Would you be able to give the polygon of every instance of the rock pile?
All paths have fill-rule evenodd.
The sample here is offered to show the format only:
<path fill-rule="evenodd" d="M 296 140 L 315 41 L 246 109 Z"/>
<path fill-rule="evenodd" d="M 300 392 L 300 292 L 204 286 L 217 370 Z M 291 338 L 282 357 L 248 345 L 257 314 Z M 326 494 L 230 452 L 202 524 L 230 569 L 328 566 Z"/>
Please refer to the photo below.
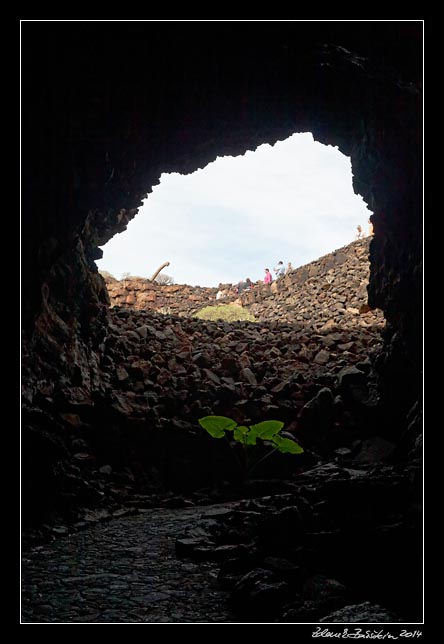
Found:
<path fill-rule="evenodd" d="M 131 415 L 147 415 L 151 418 L 171 417 L 172 411 L 186 421 L 196 420 L 195 414 L 230 412 L 244 421 L 288 408 L 291 415 L 322 387 L 347 380 L 360 381 L 359 375 L 369 371 L 368 356 L 378 350 L 381 341 L 379 327 L 362 325 L 347 333 L 333 323 L 317 331 L 308 324 L 270 322 L 266 324 L 214 322 L 113 308 L 101 365 L 103 388 L 107 395 L 121 395 L 128 401 L 122 406 Z"/>

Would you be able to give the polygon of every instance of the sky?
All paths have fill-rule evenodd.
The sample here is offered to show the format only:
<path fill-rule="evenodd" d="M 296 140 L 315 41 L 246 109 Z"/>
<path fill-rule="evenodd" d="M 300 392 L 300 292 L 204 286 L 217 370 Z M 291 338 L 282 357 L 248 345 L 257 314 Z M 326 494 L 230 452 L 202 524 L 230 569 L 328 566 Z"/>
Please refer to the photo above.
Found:
<path fill-rule="evenodd" d="M 267 267 L 272 271 L 279 261 L 291 262 L 294 268 L 310 262 L 353 241 L 359 224 L 367 234 L 370 212 L 362 198 L 353 192 L 350 160 L 336 148 L 315 142 L 310 132 L 295 135 L 272 146 L 265 144 L 238 157 L 220 157 L 202 169 L 188 175 L 164 174 L 125 231 L 115 236 L 103 247 L 104 257 L 96 262 L 99 270 L 106 270 L 119 280 L 123 273 L 149 278 L 162 263 L 169 261 L 170 265 L 161 272 L 173 277 L 175 283 L 215 287 L 220 283 L 236 283 L 249 277 L 253 282 L 263 278 Z"/>

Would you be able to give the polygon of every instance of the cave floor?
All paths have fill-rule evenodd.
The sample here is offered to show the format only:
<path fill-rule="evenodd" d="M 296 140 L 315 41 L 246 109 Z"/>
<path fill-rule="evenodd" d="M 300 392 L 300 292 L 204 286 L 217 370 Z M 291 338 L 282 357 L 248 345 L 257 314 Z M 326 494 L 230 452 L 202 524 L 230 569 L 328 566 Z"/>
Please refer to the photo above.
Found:
<path fill-rule="evenodd" d="M 227 607 L 228 593 L 219 589 L 217 585 L 218 564 L 177 558 L 175 551 L 175 540 L 178 535 L 207 513 L 210 508 L 197 508 L 145 510 L 137 516 L 121 518 L 104 524 L 98 524 L 86 531 L 62 537 L 50 544 L 36 547 L 24 553 L 22 563 L 22 621 L 26 623 L 142 623 L 153 622 L 200 623 L 232 622 L 236 620 Z"/>

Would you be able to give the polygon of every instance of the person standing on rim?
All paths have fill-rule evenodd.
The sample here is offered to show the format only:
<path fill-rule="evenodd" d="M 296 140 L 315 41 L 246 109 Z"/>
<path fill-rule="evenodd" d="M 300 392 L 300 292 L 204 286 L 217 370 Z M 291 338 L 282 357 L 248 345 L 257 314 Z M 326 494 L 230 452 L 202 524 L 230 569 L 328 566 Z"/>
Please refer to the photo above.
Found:
<path fill-rule="evenodd" d="M 276 279 L 278 279 L 284 276 L 285 274 L 285 268 L 282 260 L 278 262 L 278 267 L 273 269 L 276 275 Z"/>
<path fill-rule="evenodd" d="M 269 268 L 265 268 L 265 274 L 263 282 L 265 284 L 271 284 L 272 280 L 273 279 L 271 274 Z"/>

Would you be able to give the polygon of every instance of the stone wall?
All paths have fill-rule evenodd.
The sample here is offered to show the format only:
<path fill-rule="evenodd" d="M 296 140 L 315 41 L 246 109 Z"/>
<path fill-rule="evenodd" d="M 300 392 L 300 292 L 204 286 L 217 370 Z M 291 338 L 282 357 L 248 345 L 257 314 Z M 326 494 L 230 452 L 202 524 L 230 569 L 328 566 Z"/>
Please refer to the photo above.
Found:
<path fill-rule="evenodd" d="M 384 321 L 383 313 L 377 309 L 371 310 L 367 302 L 367 289 L 369 277 L 369 248 L 371 237 L 353 242 L 293 271 L 270 285 L 258 283 L 250 290 L 244 292 L 237 298 L 232 287 L 232 295 L 216 301 L 217 288 L 183 285 L 160 285 L 141 278 L 136 278 L 119 281 L 109 277 L 105 278 L 111 305 L 142 310 L 153 310 L 161 313 L 184 316 L 191 315 L 205 306 L 235 302 L 253 313 L 258 321 L 297 322 L 308 324 L 316 329 L 325 329 L 326 325 L 345 327 L 383 325 Z"/>
<path fill-rule="evenodd" d="M 374 325 L 381 326 L 384 322 L 383 312 L 377 309 L 371 310 L 368 304 L 367 288 L 369 279 L 369 246 L 371 237 L 356 241 L 295 270 L 281 279 L 275 281 L 269 286 L 262 285 L 242 295 L 242 302 L 260 321 L 298 322 L 309 324 L 316 329 L 324 328 L 326 325 L 352 328 L 357 325 L 369 326 Z"/>
<path fill-rule="evenodd" d="M 161 285 L 140 277 L 123 280 L 119 281 L 111 277 L 104 277 L 109 294 L 111 306 L 129 307 L 138 310 L 153 310 L 161 313 L 177 315 L 191 315 L 211 301 L 215 301 L 217 288 L 209 288 L 197 286 L 181 285 Z"/>

